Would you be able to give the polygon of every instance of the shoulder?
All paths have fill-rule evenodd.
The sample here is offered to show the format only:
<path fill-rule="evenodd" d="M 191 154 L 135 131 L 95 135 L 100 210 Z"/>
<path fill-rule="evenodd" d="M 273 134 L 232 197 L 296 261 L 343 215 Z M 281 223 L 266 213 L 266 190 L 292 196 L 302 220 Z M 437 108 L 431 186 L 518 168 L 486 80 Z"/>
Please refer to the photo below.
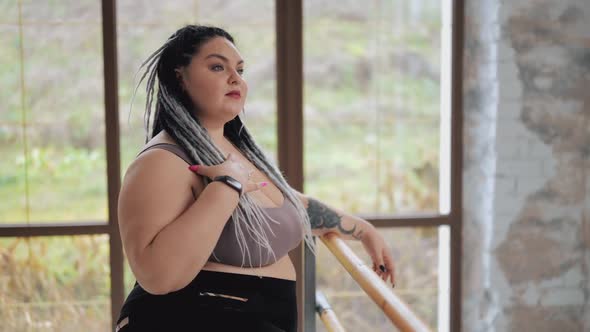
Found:
<path fill-rule="evenodd" d="M 161 144 L 170 144 L 177 145 L 177 144 L 171 136 L 164 130 L 162 130 L 162 131 L 150 139 L 139 151 L 143 151 L 154 145 Z"/>
<path fill-rule="evenodd" d="M 137 187 L 138 190 L 145 191 L 162 192 L 158 190 L 165 188 L 169 190 L 180 191 L 190 190 L 191 185 L 196 181 L 196 177 L 194 173 L 189 170 L 185 162 L 170 152 L 162 149 L 154 148 L 144 152 L 137 157 L 128 167 L 123 182 L 123 186 L 130 186 Z"/>
<path fill-rule="evenodd" d="M 203 183 L 201 179 L 188 169 L 187 163 L 172 152 L 158 148 L 149 148 L 155 145 L 164 143 L 177 145 L 174 140 L 164 131 L 155 136 L 142 147 L 141 152 L 131 163 L 127 169 L 123 183 L 123 185 L 155 186 L 164 185 L 168 188 L 174 187 L 178 190 L 186 190 L 193 191 L 202 187 Z"/>
<path fill-rule="evenodd" d="M 182 167 L 185 168 L 186 164 L 172 153 L 163 149 L 153 148 L 155 145 L 162 144 L 170 144 L 177 145 L 172 138 L 164 131 L 162 131 L 148 141 L 140 150 L 134 161 L 130 165 L 127 172 L 145 171 L 150 173 L 154 173 L 158 175 L 164 175 L 172 170 Z"/>

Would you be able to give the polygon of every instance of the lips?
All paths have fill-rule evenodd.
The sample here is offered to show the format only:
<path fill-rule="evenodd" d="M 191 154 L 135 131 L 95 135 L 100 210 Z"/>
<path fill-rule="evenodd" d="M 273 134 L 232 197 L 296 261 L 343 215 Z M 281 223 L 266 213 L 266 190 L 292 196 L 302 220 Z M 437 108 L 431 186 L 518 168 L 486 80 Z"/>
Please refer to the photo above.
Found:
<path fill-rule="evenodd" d="M 233 98 L 238 99 L 241 97 L 241 93 L 239 91 L 235 90 L 233 91 L 232 91 L 226 94 L 226 96 Z"/>

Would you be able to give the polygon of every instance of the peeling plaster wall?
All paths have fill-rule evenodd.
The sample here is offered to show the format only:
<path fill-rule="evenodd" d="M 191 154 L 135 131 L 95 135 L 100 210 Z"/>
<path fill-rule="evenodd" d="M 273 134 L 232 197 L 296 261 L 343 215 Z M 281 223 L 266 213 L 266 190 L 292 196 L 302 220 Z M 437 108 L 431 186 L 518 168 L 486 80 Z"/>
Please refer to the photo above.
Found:
<path fill-rule="evenodd" d="M 589 0 L 533 1 L 466 0 L 465 5 L 464 102 L 464 190 L 463 310 L 463 331 L 590 331 L 590 4 Z"/>

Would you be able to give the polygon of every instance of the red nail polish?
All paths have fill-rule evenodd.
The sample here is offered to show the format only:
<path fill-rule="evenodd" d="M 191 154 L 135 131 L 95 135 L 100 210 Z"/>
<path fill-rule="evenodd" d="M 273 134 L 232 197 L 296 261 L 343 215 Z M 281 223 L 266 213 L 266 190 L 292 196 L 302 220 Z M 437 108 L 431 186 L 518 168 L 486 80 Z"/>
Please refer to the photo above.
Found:
<path fill-rule="evenodd" d="M 190 170 L 196 172 L 198 169 L 199 165 L 192 165 L 188 167 Z"/>
<path fill-rule="evenodd" d="M 266 182 L 262 182 L 261 185 L 263 187 L 265 187 L 269 184 Z"/>

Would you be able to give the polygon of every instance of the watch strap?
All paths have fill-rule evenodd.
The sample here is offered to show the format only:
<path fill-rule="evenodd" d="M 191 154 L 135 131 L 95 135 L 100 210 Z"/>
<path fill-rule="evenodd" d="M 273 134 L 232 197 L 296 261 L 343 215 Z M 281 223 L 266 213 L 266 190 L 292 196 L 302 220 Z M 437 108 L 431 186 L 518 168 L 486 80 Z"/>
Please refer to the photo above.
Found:
<path fill-rule="evenodd" d="M 243 187 L 241 183 L 239 181 L 232 177 L 227 175 L 223 175 L 221 176 L 217 176 L 211 181 L 216 182 L 222 182 L 238 192 L 239 196 L 241 196 L 243 192 Z"/>

